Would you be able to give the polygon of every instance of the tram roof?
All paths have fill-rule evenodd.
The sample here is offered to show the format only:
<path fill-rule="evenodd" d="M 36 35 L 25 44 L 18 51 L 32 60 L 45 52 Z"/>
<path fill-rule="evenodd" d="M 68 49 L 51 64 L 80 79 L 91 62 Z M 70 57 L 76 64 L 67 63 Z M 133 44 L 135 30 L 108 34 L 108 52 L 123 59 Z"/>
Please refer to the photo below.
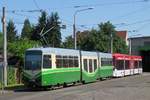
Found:
<path fill-rule="evenodd" d="M 32 50 L 39 50 L 46 54 L 50 53 L 54 53 L 60 55 L 71 55 L 78 56 L 79 54 L 79 50 L 69 49 L 59 48 L 45 47 L 47 48 L 40 47 L 42 48 L 34 48 L 28 49 L 29 51 Z"/>
<path fill-rule="evenodd" d="M 31 48 L 26 50 L 28 51 L 37 50 L 41 51 L 46 54 L 50 53 L 54 53 L 60 55 L 68 55 L 79 56 L 79 52 L 80 54 L 79 50 L 71 49 L 59 48 L 47 47 L 45 48 L 41 47 L 39 48 Z M 108 53 L 96 52 L 92 51 L 80 51 L 82 52 L 82 56 L 97 56 L 98 54 L 99 53 L 100 57 L 108 58 L 112 58 L 112 54 Z"/>
<path fill-rule="evenodd" d="M 110 53 L 104 53 L 100 52 L 100 57 L 105 58 L 112 58 L 112 54 Z"/>

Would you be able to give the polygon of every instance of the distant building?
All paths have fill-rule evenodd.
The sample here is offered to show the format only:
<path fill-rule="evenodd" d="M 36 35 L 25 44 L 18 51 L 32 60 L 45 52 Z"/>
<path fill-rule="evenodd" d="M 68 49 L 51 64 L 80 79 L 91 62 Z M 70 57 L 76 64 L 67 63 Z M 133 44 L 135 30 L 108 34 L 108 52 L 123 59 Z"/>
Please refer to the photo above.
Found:
<path fill-rule="evenodd" d="M 131 46 L 132 50 L 131 48 L 131 54 L 136 55 L 140 55 L 141 51 L 143 51 L 150 50 L 150 36 L 146 36 L 144 37 L 134 37 L 127 39 L 130 41 L 131 39 Z"/>
<path fill-rule="evenodd" d="M 143 58 L 143 70 L 146 71 L 150 72 L 150 36 L 145 36 L 143 37 L 133 37 L 128 39 L 130 42 L 131 40 L 131 54 L 134 55 L 141 55 Z"/>
<path fill-rule="evenodd" d="M 126 42 L 126 44 L 128 44 L 127 37 L 128 37 L 127 32 L 128 31 L 117 31 L 116 35 L 118 36 Z"/>

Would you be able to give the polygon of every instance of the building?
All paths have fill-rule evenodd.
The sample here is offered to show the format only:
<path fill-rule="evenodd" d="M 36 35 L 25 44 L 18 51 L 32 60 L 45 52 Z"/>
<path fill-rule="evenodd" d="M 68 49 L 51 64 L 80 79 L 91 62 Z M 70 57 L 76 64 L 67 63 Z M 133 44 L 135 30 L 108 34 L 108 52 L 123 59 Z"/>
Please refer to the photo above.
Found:
<path fill-rule="evenodd" d="M 150 72 L 150 36 L 145 36 L 143 37 L 133 37 L 128 39 L 130 44 L 131 44 L 131 48 L 130 51 L 131 49 L 131 54 L 134 55 L 141 55 L 143 58 L 143 71 Z"/>
<path fill-rule="evenodd" d="M 127 37 L 127 31 L 118 31 L 117 30 L 116 35 L 122 39 L 126 42 L 127 45 L 128 43 L 127 39 L 128 35 Z"/>

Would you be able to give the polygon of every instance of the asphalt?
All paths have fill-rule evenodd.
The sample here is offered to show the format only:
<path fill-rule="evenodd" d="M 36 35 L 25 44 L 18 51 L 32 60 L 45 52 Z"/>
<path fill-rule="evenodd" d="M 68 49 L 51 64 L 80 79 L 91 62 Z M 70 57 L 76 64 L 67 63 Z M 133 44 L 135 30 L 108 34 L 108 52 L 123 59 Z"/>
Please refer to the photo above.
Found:
<path fill-rule="evenodd" d="M 1 92 L 0 96 L 0 100 L 150 100 L 150 73 L 144 73 L 141 75 L 129 76 L 127 77 L 111 79 L 102 81 L 98 81 L 96 82 L 83 85 L 70 86 L 66 88 L 60 88 L 52 90 L 43 90 L 35 89 L 37 90 L 24 89 L 9 91 L 6 90 L 5 93 L 2 94 Z"/>

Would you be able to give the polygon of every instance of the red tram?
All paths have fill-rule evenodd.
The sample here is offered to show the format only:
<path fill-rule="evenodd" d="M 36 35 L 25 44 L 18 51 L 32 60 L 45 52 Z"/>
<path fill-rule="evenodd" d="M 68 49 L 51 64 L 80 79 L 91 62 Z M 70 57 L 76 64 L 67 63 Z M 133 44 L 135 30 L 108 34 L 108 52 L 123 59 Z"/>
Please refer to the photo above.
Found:
<path fill-rule="evenodd" d="M 129 75 L 138 74 L 142 73 L 142 60 L 141 56 L 132 56 L 124 54 L 120 54 L 116 53 L 114 54 L 113 55 L 113 61 L 114 67 L 113 76 L 116 77 L 120 77 Z"/>

